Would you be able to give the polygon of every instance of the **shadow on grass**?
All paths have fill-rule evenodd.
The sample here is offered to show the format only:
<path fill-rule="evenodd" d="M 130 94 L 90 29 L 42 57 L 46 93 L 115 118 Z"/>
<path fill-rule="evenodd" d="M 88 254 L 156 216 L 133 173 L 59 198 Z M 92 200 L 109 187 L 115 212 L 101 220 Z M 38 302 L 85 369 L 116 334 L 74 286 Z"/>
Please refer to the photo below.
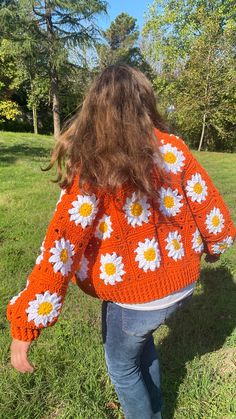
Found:
<path fill-rule="evenodd" d="M 186 372 L 186 363 L 195 357 L 218 350 L 222 347 L 227 337 L 231 335 L 236 323 L 236 285 L 233 281 L 232 275 L 227 267 L 219 267 L 214 269 L 202 269 L 200 282 L 201 281 L 203 291 L 201 295 L 194 295 L 191 301 L 185 306 L 168 319 L 166 323 L 169 328 L 169 334 L 163 340 L 157 348 L 160 356 L 162 375 L 162 385 L 164 400 L 164 419 L 173 419 L 177 400 L 179 387 L 185 378 Z"/>
<path fill-rule="evenodd" d="M 10 165 L 13 164 L 20 158 L 25 158 L 23 159 L 30 157 L 38 158 L 40 159 L 45 157 L 48 158 L 50 157 L 50 148 L 37 146 L 30 146 L 27 144 L 22 143 L 18 145 L 6 146 L 1 146 L 0 164 L 1 163 L 6 165 Z"/>

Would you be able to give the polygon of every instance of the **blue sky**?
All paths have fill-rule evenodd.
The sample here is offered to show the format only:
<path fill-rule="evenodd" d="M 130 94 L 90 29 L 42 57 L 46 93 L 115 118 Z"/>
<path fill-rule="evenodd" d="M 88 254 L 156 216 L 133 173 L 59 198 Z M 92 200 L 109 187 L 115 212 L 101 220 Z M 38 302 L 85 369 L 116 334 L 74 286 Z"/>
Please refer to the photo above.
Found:
<path fill-rule="evenodd" d="M 140 31 L 142 27 L 144 22 L 144 14 L 148 9 L 148 5 L 152 4 L 154 0 L 108 0 L 108 17 L 103 17 L 99 16 L 98 21 L 99 25 L 100 25 L 105 29 L 109 27 L 111 22 L 115 19 L 116 16 L 122 12 L 125 12 L 137 19 L 137 23 Z"/>

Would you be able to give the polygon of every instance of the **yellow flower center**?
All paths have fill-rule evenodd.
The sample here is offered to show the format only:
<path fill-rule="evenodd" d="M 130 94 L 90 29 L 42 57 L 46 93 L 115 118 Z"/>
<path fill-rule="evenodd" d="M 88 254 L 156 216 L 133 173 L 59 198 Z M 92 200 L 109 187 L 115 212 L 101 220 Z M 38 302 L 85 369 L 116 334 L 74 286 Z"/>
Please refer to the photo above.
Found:
<path fill-rule="evenodd" d="M 79 214 L 83 217 L 87 217 L 91 215 L 92 211 L 92 205 L 88 203 L 84 203 L 80 206 L 79 210 Z"/>
<path fill-rule="evenodd" d="M 174 164 L 176 162 L 177 158 L 174 153 L 169 151 L 170 152 L 165 153 L 164 155 L 164 159 L 167 163 L 172 164 Z"/>
<path fill-rule="evenodd" d="M 38 314 L 41 315 L 46 315 L 50 314 L 51 310 L 52 312 L 53 306 L 50 302 L 45 301 L 47 302 L 45 302 L 41 303 L 38 308 Z"/>
<path fill-rule="evenodd" d="M 199 235 L 197 238 L 197 244 L 200 245 L 202 244 L 202 237 Z"/>
<path fill-rule="evenodd" d="M 136 202 L 135 201 L 132 205 L 131 210 L 132 215 L 135 216 L 140 216 L 142 214 L 143 210 L 143 209 L 140 203 Z"/>
<path fill-rule="evenodd" d="M 151 248 L 147 249 L 144 253 L 144 258 L 148 261 L 153 261 L 155 259 L 156 255 L 155 249 L 154 248 Z"/>
<path fill-rule="evenodd" d="M 66 263 L 68 259 L 68 253 L 67 249 L 63 249 L 60 254 L 60 260 L 64 263 Z"/>
<path fill-rule="evenodd" d="M 227 244 L 225 243 L 223 243 L 219 245 L 220 250 L 225 250 L 227 248 Z"/>
<path fill-rule="evenodd" d="M 220 221 L 219 217 L 216 215 L 214 217 L 213 215 L 212 222 L 213 226 L 216 227 L 219 225 Z"/>
<path fill-rule="evenodd" d="M 194 185 L 193 189 L 196 194 L 201 194 L 203 190 L 202 185 L 198 182 Z"/>
<path fill-rule="evenodd" d="M 164 206 L 167 208 L 172 208 L 174 205 L 174 198 L 171 196 L 165 196 L 164 199 Z"/>
<path fill-rule="evenodd" d="M 108 231 L 108 227 L 107 223 L 104 222 L 106 221 L 102 221 L 99 226 L 99 231 L 100 229 L 101 233 L 106 233 L 107 229 Z"/>
<path fill-rule="evenodd" d="M 175 250 L 179 250 L 180 248 L 180 244 L 177 239 L 173 239 L 172 242 L 172 244 Z"/>
<path fill-rule="evenodd" d="M 114 263 L 106 263 L 105 266 L 105 270 L 106 274 L 110 276 L 115 274 L 116 272 L 116 265 L 115 267 Z"/>

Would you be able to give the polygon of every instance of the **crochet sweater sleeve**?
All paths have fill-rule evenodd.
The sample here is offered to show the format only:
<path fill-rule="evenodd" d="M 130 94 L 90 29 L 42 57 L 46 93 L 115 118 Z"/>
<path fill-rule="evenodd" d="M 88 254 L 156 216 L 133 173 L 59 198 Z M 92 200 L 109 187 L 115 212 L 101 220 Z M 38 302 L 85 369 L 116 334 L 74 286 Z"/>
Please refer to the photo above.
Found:
<path fill-rule="evenodd" d="M 225 252 L 228 248 L 232 246 L 236 237 L 236 228 L 232 220 L 229 210 L 220 193 L 212 181 L 206 170 L 201 165 L 193 155 L 185 143 L 184 145 L 187 161 L 185 169 L 183 173 L 183 187 L 186 199 L 194 219 L 202 238 L 204 247 L 204 252 L 208 254 L 217 255 Z"/>
<path fill-rule="evenodd" d="M 78 185 L 78 178 L 76 175 L 71 189 L 61 190 L 61 195 L 52 218 L 47 229 L 45 237 L 41 247 L 41 253 L 36 260 L 35 266 L 28 277 L 25 289 L 16 296 L 11 299 L 7 306 L 7 318 L 11 324 L 11 334 L 13 338 L 25 341 L 31 341 L 37 339 L 40 333 L 42 328 L 54 325 L 60 314 L 70 279 L 78 270 L 83 253 L 92 234 L 94 224 L 94 220 L 98 211 L 99 201 L 94 194 L 90 195 L 81 195 Z"/>

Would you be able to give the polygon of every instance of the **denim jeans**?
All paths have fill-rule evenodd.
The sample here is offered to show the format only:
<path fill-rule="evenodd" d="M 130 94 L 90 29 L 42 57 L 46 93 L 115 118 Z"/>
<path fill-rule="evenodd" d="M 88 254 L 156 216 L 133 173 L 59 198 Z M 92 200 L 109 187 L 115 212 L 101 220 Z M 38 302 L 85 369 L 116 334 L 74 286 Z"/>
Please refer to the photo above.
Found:
<path fill-rule="evenodd" d="M 108 374 L 114 386 L 126 419 L 151 419 L 155 413 L 161 411 L 163 402 L 162 397 L 160 383 L 161 376 L 158 355 L 155 347 L 152 333 L 168 318 L 180 307 L 187 303 L 193 297 L 190 295 L 169 307 L 160 310 L 144 311 L 124 308 L 112 302 L 103 301 L 102 306 L 102 331 L 103 343 Z"/>

